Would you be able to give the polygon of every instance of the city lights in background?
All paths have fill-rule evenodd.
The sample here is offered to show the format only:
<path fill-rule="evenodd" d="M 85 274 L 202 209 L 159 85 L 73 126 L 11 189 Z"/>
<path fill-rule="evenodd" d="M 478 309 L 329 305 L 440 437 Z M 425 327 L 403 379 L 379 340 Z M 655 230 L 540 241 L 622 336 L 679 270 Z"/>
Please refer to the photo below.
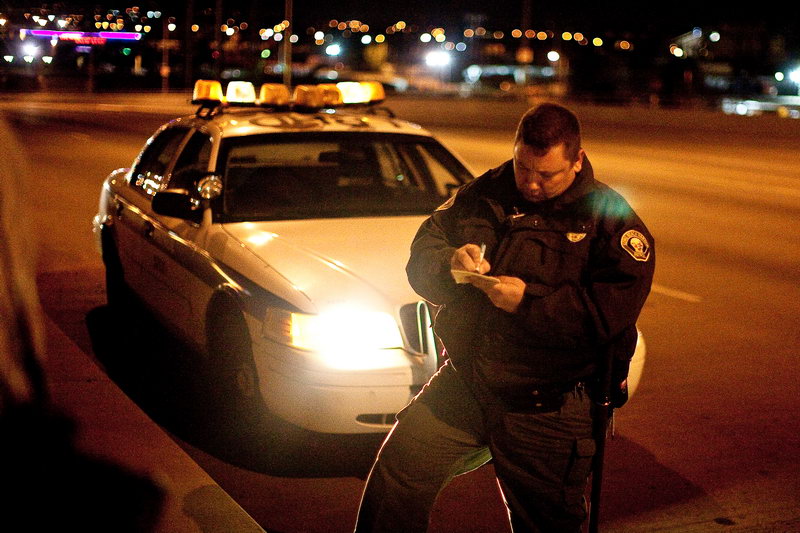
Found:
<path fill-rule="evenodd" d="M 797 95 L 800 96 L 800 68 L 796 68 L 798 69 L 792 70 L 789 74 L 789 80 L 796 84 L 797 86 Z"/>
<path fill-rule="evenodd" d="M 444 26 L 424 27 L 401 20 L 386 28 L 386 32 L 375 35 L 370 33 L 370 25 L 360 20 L 342 20 L 330 19 L 327 30 L 309 28 L 308 35 L 316 45 L 330 47 L 333 34 L 338 31 L 344 39 L 356 37 L 363 46 L 384 43 L 392 35 L 416 34 L 421 43 L 439 47 L 445 51 L 466 51 L 474 39 L 502 41 L 525 39 L 542 41 L 557 40 L 585 45 L 591 43 L 598 48 L 605 43 L 600 37 L 592 37 L 580 32 L 565 31 L 558 33 L 551 30 L 537 30 L 530 28 L 515 28 L 508 30 L 490 29 L 480 26 L 461 30 L 464 40 L 449 40 Z M 94 25 L 98 35 L 78 30 L 84 16 L 27 13 L 24 23 L 33 24 L 35 28 L 23 28 L 31 32 L 38 31 L 49 32 L 53 38 L 70 39 L 67 34 L 78 32 L 84 38 L 99 37 L 103 39 L 142 39 L 152 33 L 158 38 L 162 33 L 158 24 L 163 20 L 163 32 L 177 33 L 176 38 L 180 38 L 181 29 L 180 22 L 176 17 L 168 17 L 158 10 L 143 11 L 138 6 L 123 10 L 110 10 L 105 14 L 95 13 L 93 20 L 85 20 Z M 231 37 L 250 28 L 248 23 L 230 18 L 218 28 L 195 23 L 187 27 L 187 32 L 212 34 L 218 31 L 225 37 Z M 289 26 L 289 21 L 284 20 L 271 26 L 257 29 L 258 36 L 264 41 L 272 40 L 280 42 Z M 300 31 L 290 37 L 292 43 L 301 43 Z M 2 14 L 0 18 L 0 25 L 5 26 L 9 24 L 9 18 Z M 615 47 L 620 50 L 631 50 L 632 46 L 620 45 L 618 40 Z M 103 43 L 89 40 L 85 44 L 96 45 Z M 45 29 L 48 25 L 59 29 L 53 30 Z M 335 47 L 329 50 L 335 52 Z"/>
<path fill-rule="evenodd" d="M 426 54 L 425 58 L 425 62 L 428 66 L 433 67 L 445 67 L 451 63 L 451 58 L 450 54 L 444 51 L 433 51 Z"/>
<path fill-rule="evenodd" d="M 18 47 L 6 47 L 5 63 L 52 63 L 56 48 L 61 41 L 71 41 L 82 49 L 74 49 L 80 54 L 111 41 L 141 41 L 141 45 L 120 47 L 119 54 L 142 60 L 142 45 L 178 50 L 190 43 L 212 43 L 211 58 L 228 60 L 227 49 L 233 54 L 268 61 L 267 66 L 277 72 L 272 63 L 283 63 L 279 51 L 287 39 L 293 44 L 305 45 L 314 53 L 335 58 L 330 62 L 347 66 L 350 60 L 362 54 L 380 58 L 389 53 L 383 44 L 401 40 L 408 57 L 416 57 L 425 66 L 445 73 L 455 61 L 505 61 L 509 58 L 520 65 L 531 64 L 535 58 L 540 67 L 563 73 L 575 50 L 583 47 L 587 50 L 603 48 L 607 53 L 630 54 L 636 50 L 637 33 L 627 33 L 624 39 L 611 33 L 593 34 L 580 28 L 560 28 L 551 23 L 546 28 L 516 27 L 498 28 L 476 23 L 459 27 L 434 21 L 424 24 L 409 20 L 399 20 L 388 26 L 371 27 L 366 21 L 331 19 L 308 28 L 290 28 L 289 20 L 275 20 L 252 24 L 239 18 L 220 18 L 211 23 L 207 12 L 193 20 L 182 20 L 171 13 L 134 7 L 86 16 L 84 21 L 75 15 L 51 14 L 42 9 L 39 14 L 30 13 L 23 21 L 0 12 L 0 38 L 24 40 L 25 36 L 49 40 L 50 47 L 35 53 L 31 47 L 24 52 Z M 685 35 L 686 43 L 676 37 L 672 45 L 659 49 L 660 55 L 683 59 L 696 56 L 699 48 L 692 39 L 709 48 L 722 39 L 721 33 L 693 28 Z M 797 72 L 781 74 L 799 85 Z M 246 71 L 241 65 L 231 65 Z"/>
<path fill-rule="evenodd" d="M 22 47 L 22 51 L 24 55 L 25 56 L 37 56 L 39 52 L 39 47 L 33 44 L 26 44 Z"/>
<path fill-rule="evenodd" d="M 514 40 L 523 38 L 543 40 L 560 38 L 565 41 L 589 42 L 582 32 L 563 32 L 558 35 L 552 31 L 516 28 L 508 32 L 501 30 L 490 31 L 483 27 L 463 29 L 463 36 L 469 39 L 476 38 L 501 40 L 511 36 Z M 419 33 L 426 42 L 444 43 L 447 39 L 445 29 L 439 26 L 425 31 L 415 25 L 409 26 L 402 20 L 387 28 L 384 36 L 399 33 Z M 334 19 L 329 22 L 330 29 L 348 34 L 369 32 L 370 26 L 358 20 L 346 21 L 338 21 Z M 118 12 L 114 11 L 115 15 L 109 14 L 104 21 L 101 15 L 96 15 L 95 27 L 114 31 L 122 31 L 130 21 L 125 21 Z M 138 32 L 148 33 L 153 28 L 145 21 L 162 18 L 162 13 L 158 11 L 147 11 L 146 16 L 130 17 L 136 24 L 132 27 Z M 220 26 L 219 31 L 229 35 L 246 30 L 249 25 L 245 22 L 236 23 L 233 19 L 228 19 L 228 23 Z M 76 22 L 70 18 L 60 18 L 56 20 L 54 16 L 46 18 L 35 16 L 30 18 L 42 26 L 52 22 L 63 28 Z M 288 21 L 283 21 L 269 28 L 263 28 L 258 31 L 263 40 L 268 39 L 288 28 Z M 174 17 L 168 17 L 167 31 L 176 31 L 179 27 Z M 205 30 L 200 24 L 195 23 L 190 26 L 190 31 L 195 33 Z M 314 40 L 321 40 L 325 34 L 318 30 L 314 32 Z M 139 13 L 138 8 L 132 8 L 125 11 Z M 0 24 L 7 24 L 7 18 L 0 18 Z M 110 23 L 116 15 L 116 20 Z M 376 42 L 373 38 L 370 42 Z"/>

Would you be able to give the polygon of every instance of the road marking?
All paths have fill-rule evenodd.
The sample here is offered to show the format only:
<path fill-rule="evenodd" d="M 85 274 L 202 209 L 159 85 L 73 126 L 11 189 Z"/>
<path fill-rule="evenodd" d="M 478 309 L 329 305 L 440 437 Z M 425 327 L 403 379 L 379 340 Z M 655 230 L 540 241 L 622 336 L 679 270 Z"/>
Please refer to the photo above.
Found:
<path fill-rule="evenodd" d="M 693 303 L 698 303 L 703 300 L 700 296 L 675 289 L 673 289 L 653 283 L 651 288 L 652 292 L 678 299 Z"/>

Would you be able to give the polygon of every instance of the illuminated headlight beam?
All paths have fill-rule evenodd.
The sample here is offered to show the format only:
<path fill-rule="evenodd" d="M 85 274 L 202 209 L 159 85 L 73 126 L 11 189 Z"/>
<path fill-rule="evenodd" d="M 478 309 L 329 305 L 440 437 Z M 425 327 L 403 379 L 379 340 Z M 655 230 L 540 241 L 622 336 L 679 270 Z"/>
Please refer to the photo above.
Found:
<path fill-rule="evenodd" d="M 295 313 L 276 308 L 268 309 L 264 322 L 264 336 L 281 343 L 314 354 L 328 367 L 345 370 L 365 370 L 396 367 L 406 364 L 402 351 L 403 343 L 398 324 L 390 314 L 345 304 L 329 308 L 319 314 Z"/>

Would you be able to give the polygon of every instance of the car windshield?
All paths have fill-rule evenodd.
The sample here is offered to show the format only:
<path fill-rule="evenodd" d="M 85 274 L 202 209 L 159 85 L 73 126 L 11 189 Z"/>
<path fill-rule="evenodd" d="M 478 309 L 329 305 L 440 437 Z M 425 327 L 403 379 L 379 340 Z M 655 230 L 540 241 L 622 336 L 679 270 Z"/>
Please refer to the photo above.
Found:
<path fill-rule="evenodd" d="M 221 147 L 218 169 L 224 178 L 223 215 L 225 221 L 242 221 L 428 214 L 447 199 L 457 187 L 473 178 L 464 166 L 433 138 L 418 135 L 337 132 L 327 133 L 273 134 L 224 139 Z"/>

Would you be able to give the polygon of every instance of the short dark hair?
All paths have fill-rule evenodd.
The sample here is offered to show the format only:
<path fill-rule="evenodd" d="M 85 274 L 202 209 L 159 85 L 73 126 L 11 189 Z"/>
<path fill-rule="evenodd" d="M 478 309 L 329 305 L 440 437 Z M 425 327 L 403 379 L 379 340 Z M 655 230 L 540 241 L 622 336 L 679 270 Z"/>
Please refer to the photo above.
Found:
<path fill-rule="evenodd" d="M 565 143 L 565 155 L 572 161 L 577 161 L 581 145 L 580 122 L 573 112 L 561 105 L 550 103 L 542 103 L 530 109 L 524 114 L 519 123 L 516 134 L 515 143 L 522 142 L 537 151 L 544 153 L 554 146 Z"/>

